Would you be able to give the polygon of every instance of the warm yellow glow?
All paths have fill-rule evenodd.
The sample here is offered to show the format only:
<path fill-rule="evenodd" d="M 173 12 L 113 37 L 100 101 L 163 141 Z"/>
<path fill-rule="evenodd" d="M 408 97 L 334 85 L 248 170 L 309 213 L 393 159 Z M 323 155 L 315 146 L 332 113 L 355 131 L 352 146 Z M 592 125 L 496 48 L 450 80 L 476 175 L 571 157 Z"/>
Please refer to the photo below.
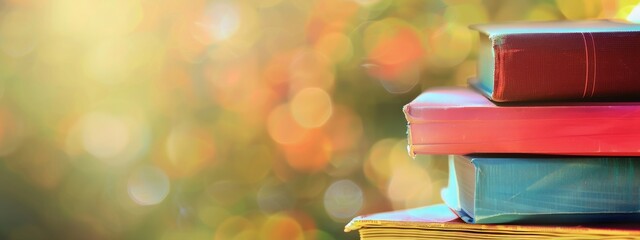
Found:
<path fill-rule="evenodd" d="M 398 139 L 383 139 L 378 141 L 370 148 L 369 152 L 368 157 L 364 163 L 363 170 L 367 179 L 380 189 L 387 189 L 387 183 L 391 175 L 391 170 L 389 160 L 389 154 L 393 146 L 397 143 Z"/>
<path fill-rule="evenodd" d="M 140 205 L 154 205 L 163 201 L 167 196 L 170 190 L 170 183 L 166 174 L 160 168 L 147 166 L 148 167 L 142 167 L 133 172 L 129 178 L 127 185 L 129 196 L 134 202 Z"/>
<path fill-rule="evenodd" d="M 35 16 L 29 14 L 28 12 L 19 10 L 12 10 L 5 14 L 0 20 L 0 40 L 0 50 L 7 55 L 18 58 L 23 57 L 30 53 L 37 47 L 39 40 L 37 39 L 36 20 Z"/>
<path fill-rule="evenodd" d="M 602 1 L 598 0 L 575 1 L 571 0 L 556 0 L 557 6 L 567 19 L 574 20 L 591 18 L 595 18 L 599 16 L 602 10 Z"/>
<path fill-rule="evenodd" d="M 260 230 L 260 235 L 262 239 L 280 239 L 303 240 L 304 236 L 301 225 L 294 219 L 288 216 L 280 214 L 276 214 L 269 217 L 266 221 L 262 226 Z"/>
<path fill-rule="evenodd" d="M 534 8 L 529 11 L 528 16 L 529 19 L 537 21 L 543 21 L 558 20 L 560 17 L 552 6 L 545 4 L 539 4 Z"/>
<path fill-rule="evenodd" d="M 144 15 L 143 9 L 139 1 L 135 0 L 96 1 L 88 0 L 56 0 L 51 3 L 51 27 L 56 33 L 65 35 L 73 38 L 85 40 L 95 40 L 112 37 L 122 36 L 133 31 L 140 23 Z"/>
<path fill-rule="evenodd" d="M 387 161 L 389 162 L 390 170 L 390 174 L 387 189 L 387 195 L 392 202 L 395 209 L 403 209 L 423 206 L 431 203 L 433 199 L 439 199 L 438 196 L 434 197 L 431 177 L 429 171 L 421 166 L 406 153 L 406 140 L 403 139 L 395 142 L 389 153 Z"/>
<path fill-rule="evenodd" d="M 377 21 L 369 26 L 365 30 L 363 38 L 363 44 L 367 57 L 367 61 L 363 66 L 371 76 L 379 80 L 384 88 L 388 91 L 394 93 L 404 93 L 412 89 L 419 82 L 421 68 L 424 60 L 423 58 L 424 50 L 421 35 L 419 35 L 415 28 L 405 21 L 397 18 L 388 18 Z"/>
<path fill-rule="evenodd" d="M 489 21 L 488 14 L 486 9 L 484 5 L 479 2 L 465 1 L 461 1 L 455 4 L 451 4 L 447 7 L 443 16 L 448 23 L 453 23 L 464 26 L 468 26 L 468 25 L 485 23 Z"/>
<path fill-rule="evenodd" d="M 334 63 L 337 63 L 348 60 L 353 57 L 353 48 L 351 40 L 345 35 L 341 33 L 330 33 L 325 35 L 317 41 L 314 47 L 319 52 L 325 53 Z"/>
<path fill-rule="evenodd" d="M 124 152 L 131 140 L 131 130 L 124 119 L 107 113 L 95 112 L 85 116 L 82 123 L 82 142 L 86 151 L 96 158 L 107 161 L 116 157 Z"/>
<path fill-rule="evenodd" d="M 215 1 L 208 6 L 205 22 L 201 23 L 209 32 L 212 38 L 219 41 L 228 39 L 234 35 L 240 27 L 241 22 L 241 18 L 239 10 L 237 6 L 233 2 L 227 1 Z"/>
<path fill-rule="evenodd" d="M 331 98 L 327 92 L 318 88 L 306 88 L 297 93 L 292 100 L 290 105 L 293 118 L 302 126 L 308 128 L 313 128 L 323 126 L 332 114 L 332 105 Z"/>
<path fill-rule="evenodd" d="M 406 128 L 401 107 L 427 88 L 452 85 L 467 86 L 467 79 L 476 75 L 478 34 L 467 27 L 478 23 L 537 20 L 611 18 L 640 23 L 639 0 L 528 1 L 443 0 L 439 1 L 349 0 L 200 0 L 178 1 L 130 0 L 8 0 L 1 3 L 0 18 L 0 194 L 0 209 L 10 209 L 12 213 L 2 218 L 2 236 L 12 239 L 236 239 L 296 239 L 317 240 L 344 239 L 343 224 L 354 215 L 427 205 L 440 201 L 439 192 L 446 183 L 446 161 L 438 156 L 407 156 Z"/>
<path fill-rule="evenodd" d="M 278 143 L 283 144 L 291 144 L 300 141 L 306 132 L 306 130 L 295 121 L 289 105 L 281 105 L 273 109 L 271 113 L 269 114 L 267 122 L 267 129 L 272 139 Z"/>
<path fill-rule="evenodd" d="M 429 65 L 440 68 L 453 67 L 463 62 L 469 55 L 472 49 L 474 43 L 477 39 L 477 33 L 473 32 L 466 26 L 455 24 L 447 24 L 434 31 L 428 41 L 429 45 L 429 48 L 427 56 Z"/>

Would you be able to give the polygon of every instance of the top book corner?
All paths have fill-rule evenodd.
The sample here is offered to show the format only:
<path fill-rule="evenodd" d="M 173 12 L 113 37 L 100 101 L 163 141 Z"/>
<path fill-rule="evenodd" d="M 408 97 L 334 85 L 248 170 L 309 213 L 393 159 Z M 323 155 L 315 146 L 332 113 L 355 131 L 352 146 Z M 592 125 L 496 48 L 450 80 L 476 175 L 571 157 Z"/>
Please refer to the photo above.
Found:
<path fill-rule="evenodd" d="M 516 22 L 504 23 L 471 25 L 470 28 L 490 36 L 496 36 L 510 34 L 526 34 L 549 33 L 562 33 L 611 32 L 621 32 L 640 31 L 640 25 L 626 22 L 602 19 L 602 20 L 565 21 L 552 21 L 530 22 Z"/>
<path fill-rule="evenodd" d="M 476 25 L 470 27 L 481 33 L 480 46 L 478 57 L 478 77 L 470 80 L 470 85 L 481 91 L 490 99 L 496 102 L 576 101 L 640 101 L 640 29 L 640 25 L 606 20 L 592 20 L 588 21 L 522 22 Z"/>

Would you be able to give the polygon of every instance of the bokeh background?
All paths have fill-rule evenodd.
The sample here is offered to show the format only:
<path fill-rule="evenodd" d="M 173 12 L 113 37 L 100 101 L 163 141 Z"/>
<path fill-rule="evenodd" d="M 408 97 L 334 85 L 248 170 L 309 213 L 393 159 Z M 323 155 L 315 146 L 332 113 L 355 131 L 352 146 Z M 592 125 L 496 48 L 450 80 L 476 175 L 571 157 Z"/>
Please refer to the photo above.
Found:
<path fill-rule="evenodd" d="M 607 18 L 640 22 L 639 1 L 559 1 L 353 0 L 256 0 L 236 1 L 214 0 L 7 0 L 0 2 L 0 239 L 11 239 L 358 239 L 357 233 L 342 233 L 343 225 L 356 215 L 440 203 L 439 190 L 446 185 L 446 156 L 420 156 L 413 160 L 406 153 L 406 124 L 401 108 L 425 89 L 434 86 L 465 85 L 466 79 L 475 75 L 478 34 L 467 29 L 470 24 L 508 21 Z"/>

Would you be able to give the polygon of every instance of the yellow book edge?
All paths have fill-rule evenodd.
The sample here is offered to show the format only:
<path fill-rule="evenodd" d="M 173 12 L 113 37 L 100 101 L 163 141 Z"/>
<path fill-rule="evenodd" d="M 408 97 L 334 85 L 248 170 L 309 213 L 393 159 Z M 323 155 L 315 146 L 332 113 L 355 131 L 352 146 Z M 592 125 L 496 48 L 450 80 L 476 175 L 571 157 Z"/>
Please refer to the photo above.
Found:
<path fill-rule="evenodd" d="M 384 232 L 384 229 L 388 229 L 387 234 L 397 233 L 399 236 L 400 234 L 414 232 L 410 230 L 418 230 L 434 234 L 435 232 L 457 234 L 503 234 L 553 236 L 570 236 L 574 237 L 581 236 L 610 236 L 608 237 L 620 236 L 631 237 L 631 239 L 640 239 L 640 224 L 634 225 L 621 224 L 615 225 L 589 226 L 568 226 L 564 225 L 560 226 L 544 225 L 512 225 L 468 224 L 459 219 L 457 215 L 444 204 L 439 204 L 430 206 L 412 209 L 359 216 L 355 218 L 346 225 L 344 231 L 347 232 L 359 230 L 370 230 L 377 229 L 377 232 Z"/>

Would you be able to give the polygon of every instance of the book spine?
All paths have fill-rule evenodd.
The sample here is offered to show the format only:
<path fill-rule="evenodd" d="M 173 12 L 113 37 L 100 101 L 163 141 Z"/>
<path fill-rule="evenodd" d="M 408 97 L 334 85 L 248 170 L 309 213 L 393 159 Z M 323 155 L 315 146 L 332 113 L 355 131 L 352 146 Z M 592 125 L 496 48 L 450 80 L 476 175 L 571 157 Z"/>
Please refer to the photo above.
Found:
<path fill-rule="evenodd" d="M 498 102 L 521 101 L 571 100 L 583 100 L 613 98 L 638 98 L 640 94 L 640 40 L 640 32 L 614 32 L 602 33 L 579 32 L 575 33 L 515 34 L 492 37 L 495 62 L 493 100 Z"/>

